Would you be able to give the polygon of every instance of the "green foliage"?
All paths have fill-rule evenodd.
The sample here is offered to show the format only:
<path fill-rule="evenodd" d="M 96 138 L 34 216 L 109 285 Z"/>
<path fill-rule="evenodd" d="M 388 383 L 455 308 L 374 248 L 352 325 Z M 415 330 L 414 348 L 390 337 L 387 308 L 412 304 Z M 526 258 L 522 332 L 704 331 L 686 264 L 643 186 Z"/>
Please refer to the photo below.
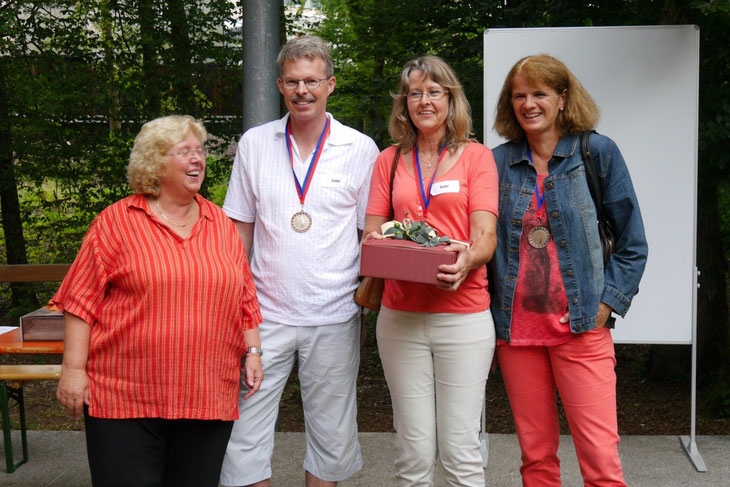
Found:
<path fill-rule="evenodd" d="M 394 221 L 393 226 L 389 228 L 384 232 L 384 236 L 391 236 L 396 239 L 403 240 L 409 240 L 420 244 L 426 247 L 432 247 L 444 243 L 448 244 L 452 241 L 446 236 L 439 237 L 438 232 L 424 221 L 414 221 L 408 218 L 404 218 L 403 222 Z"/>

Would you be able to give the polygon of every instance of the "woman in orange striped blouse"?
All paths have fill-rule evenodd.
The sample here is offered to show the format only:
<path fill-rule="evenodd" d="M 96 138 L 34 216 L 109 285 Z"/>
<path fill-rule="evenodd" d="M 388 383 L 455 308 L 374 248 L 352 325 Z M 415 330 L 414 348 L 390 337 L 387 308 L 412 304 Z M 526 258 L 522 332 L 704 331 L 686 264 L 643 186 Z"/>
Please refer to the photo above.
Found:
<path fill-rule="evenodd" d="M 128 168 L 129 185 L 136 193 L 106 208 L 91 224 L 75 262 L 53 299 L 65 312 L 66 321 L 63 372 L 56 395 L 72 416 L 84 414 L 92 481 L 95 486 L 216 486 L 233 421 L 238 417 L 237 403 L 242 359 L 245 355 L 245 380 L 253 395 L 263 379 L 258 325 L 262 320 L 245 252 L 235 227 L 220 209 L 197 194 L 204 179 L 207 152 L 203 147 L 207 134 L 201 123 L 188 116 L 168 116 L 146 123 L 135 139 Z"/>

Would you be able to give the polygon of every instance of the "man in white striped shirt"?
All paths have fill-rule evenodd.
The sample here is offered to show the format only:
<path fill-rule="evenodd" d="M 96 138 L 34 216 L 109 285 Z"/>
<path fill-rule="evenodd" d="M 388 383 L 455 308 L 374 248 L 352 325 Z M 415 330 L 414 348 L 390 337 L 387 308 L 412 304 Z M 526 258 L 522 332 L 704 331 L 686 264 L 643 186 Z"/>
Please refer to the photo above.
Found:
<path fill-rule="evenodd" d="M 370 138 L 336 121 L 326 110 L 327 99 L 337 84 L 328 47 L 318 36 L 304 36 L 289 41 L 278 54 L 280 77 L 277 82 L 289 113 L 281 119 L 248 130 L 240 140 L 223 209 L 236 224 L 248 254 L 253 246 L 251 265 L 264 322 L 259 326 L 262 348 L 249 349 L 245 361 L 263 360 L 264 380 L 258 393 L 244 401 L 247 386 L 242 382 L 239 403 L 240 419 L 235 423 L 222 468 L 221 484 L 270 486 L 274 431 L 280 396 L 297 358 L 305 420 L 306 451 L 304 463 L 306 486 L 333 486 L 357 472 L 362 465 L 356 422 L 356 381 L 359 364 L 360 330 L 359 310 L 352 298 L 358 283 L 359 233 L 363 229 L 371 172 L 379 150 Z"/>

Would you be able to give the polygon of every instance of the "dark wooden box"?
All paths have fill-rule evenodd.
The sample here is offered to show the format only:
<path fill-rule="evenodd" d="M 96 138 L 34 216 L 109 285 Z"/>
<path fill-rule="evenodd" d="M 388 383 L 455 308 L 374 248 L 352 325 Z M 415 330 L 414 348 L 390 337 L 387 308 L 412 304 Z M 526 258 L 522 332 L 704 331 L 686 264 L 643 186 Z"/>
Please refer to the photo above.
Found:
<path fill-rule="evenodd" d="M 20 318 L 22 341 L 40 341 L 44 342 L 51 341 L 63 341 L 65 322 L 63 312 L 44 307 L 25 315 Z"/>

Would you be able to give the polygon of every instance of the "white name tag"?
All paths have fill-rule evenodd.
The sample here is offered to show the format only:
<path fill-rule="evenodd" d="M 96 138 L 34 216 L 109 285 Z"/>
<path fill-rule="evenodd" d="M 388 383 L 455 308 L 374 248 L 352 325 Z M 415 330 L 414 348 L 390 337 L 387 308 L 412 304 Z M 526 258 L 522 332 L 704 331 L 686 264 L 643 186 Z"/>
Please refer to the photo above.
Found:
<path fill-rule="evenodd" d="M 347 179 L 344 175 L 334 175 L 328 174 L 323 176 L 322 181 L 322 187 L 338 188 L 346 186 Z"/>
<path fill-rule="evenodd" d="M 434 182 L 434 183 L 431 189 L 431 195 L 434 196 L 447 193 L 458 193 L 460 190 L 460 185 L 459 180 L 449 180 L 447 181 Z"/>

